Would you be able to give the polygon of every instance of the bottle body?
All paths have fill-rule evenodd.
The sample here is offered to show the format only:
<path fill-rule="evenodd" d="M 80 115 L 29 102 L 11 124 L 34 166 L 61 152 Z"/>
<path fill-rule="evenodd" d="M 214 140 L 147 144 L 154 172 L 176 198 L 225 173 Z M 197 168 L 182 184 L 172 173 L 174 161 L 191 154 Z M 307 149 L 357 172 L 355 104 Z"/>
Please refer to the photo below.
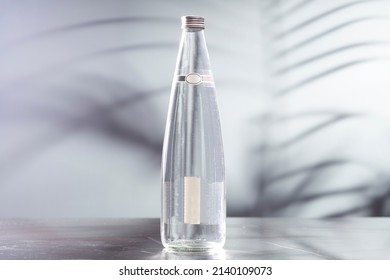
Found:
<path fill-rule="evenodd" d="M 203 29 L 197 28 L 184 29 L 171 94 L 163 148 L 162 167 L 162 199 L 161 238 L 164 246 L 172 249 L 197 251 L 222 247 L 225 241 L 226 229 L 226 197 L 224 159 L 221 130 L 214 83 L 210 67 Z"/>

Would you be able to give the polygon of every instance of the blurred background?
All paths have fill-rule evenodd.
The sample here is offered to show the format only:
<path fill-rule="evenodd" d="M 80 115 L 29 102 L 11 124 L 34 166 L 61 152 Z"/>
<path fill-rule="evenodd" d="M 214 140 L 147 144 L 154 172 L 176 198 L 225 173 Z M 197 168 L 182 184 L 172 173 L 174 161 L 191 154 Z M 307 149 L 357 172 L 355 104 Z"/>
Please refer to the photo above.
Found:
<path fill-rule="evenodd" d="M 180 16 L 191 14 L 203 15 L 206 20 L 206 37 L 217 88 L 225 152 L 228 195 L 227 208 L 229 216 L 292 216 L 301 217 L 390 216 L 390 0 L 375 1 L 327 0 L 217 0 L 213 1 L 153 0 L 22 0 L 18 1 L 0 0 L 0 217 L 160 217 L 160 159 L 170 90 L 181 33 Z"/>

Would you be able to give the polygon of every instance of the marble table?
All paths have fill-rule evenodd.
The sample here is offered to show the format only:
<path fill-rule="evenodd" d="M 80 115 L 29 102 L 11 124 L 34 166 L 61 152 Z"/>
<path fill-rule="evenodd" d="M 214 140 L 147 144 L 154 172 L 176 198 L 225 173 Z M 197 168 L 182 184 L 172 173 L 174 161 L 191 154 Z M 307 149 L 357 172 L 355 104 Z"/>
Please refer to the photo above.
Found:
<path fill-rule="evenodd" d="M 316 219 L 280 218 L 227 218 L 227 240 L 224 250 L 210 253 L 175 253 L 164 250 L 160 242 L 159 227 L 159 219 L 0 219 L 0 259 L 34 260 L 47 260 L 52 259 L 59 260 L 70 259 L 113 260 L 188 259 L 214 259 L 267 260 L 274 259 L 278 260 L 291 259 L 299 260 L 322 259 L 347 259 L 351 260 L 360 259 L 390 259 L 390 218 L 348 218 Z"/>

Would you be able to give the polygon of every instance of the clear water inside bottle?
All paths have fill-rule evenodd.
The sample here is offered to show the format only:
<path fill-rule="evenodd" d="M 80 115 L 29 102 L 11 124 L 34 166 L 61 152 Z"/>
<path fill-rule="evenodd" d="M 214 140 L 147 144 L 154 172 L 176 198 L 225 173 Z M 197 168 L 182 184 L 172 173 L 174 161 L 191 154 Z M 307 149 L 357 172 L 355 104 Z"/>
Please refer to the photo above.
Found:
<path fill-rule="evenodd" d="M 162 194 L 163 198 L 162 205 L 162 239 L 165 246 L 171 248 L 179 250 L 205 250 L 222 247 L 225 241 L 225 231 L 226 205 L 224 175 L 224 162 L 221 131 L 214 87 L 202 86 L 192 87 L 184 84 L 177 86 L 174 100 L 172 102 L 172 119 L 168 127 L 163 157 L 163 179 Z"/>

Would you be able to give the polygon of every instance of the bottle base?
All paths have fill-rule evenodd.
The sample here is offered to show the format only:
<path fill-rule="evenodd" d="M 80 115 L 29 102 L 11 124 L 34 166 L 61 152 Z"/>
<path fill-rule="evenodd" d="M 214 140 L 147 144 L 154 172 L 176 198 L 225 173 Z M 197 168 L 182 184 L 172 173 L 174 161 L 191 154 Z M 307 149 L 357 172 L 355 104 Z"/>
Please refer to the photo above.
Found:
<path fill-rule="evenodd" d="M 167 250 L 177 251 L 194 252 L 202 252 L 209 251 L 218 250 L 222 249 L 223 245 L 224 244 L 213 242 L 202 241 L 196 240 L 177 240 L 164 245 L 165 246 Z"/>

